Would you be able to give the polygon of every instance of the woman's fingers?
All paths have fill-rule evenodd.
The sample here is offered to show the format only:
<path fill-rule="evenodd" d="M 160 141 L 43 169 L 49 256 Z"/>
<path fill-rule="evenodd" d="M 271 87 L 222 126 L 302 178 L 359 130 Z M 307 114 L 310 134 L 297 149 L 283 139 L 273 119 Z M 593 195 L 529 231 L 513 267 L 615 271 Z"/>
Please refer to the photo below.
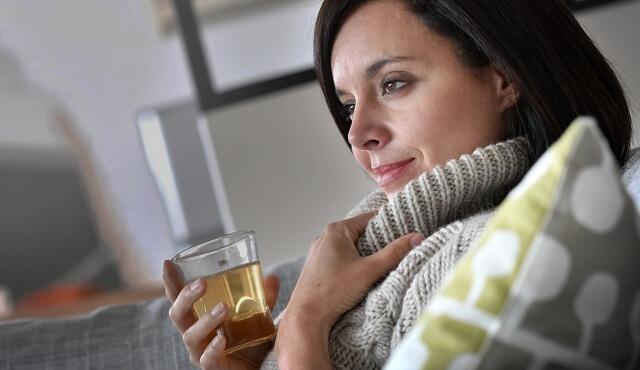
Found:
<path fill-rule="evenodd" d="M 195 366 L 199 366 L 203 369 L 216 369 L 218 364 L 219 359 L 224 351 L 226 344 L 226 338 L 222 335 L 216 335 L 212 341 L 207 346 L 204 352 L 199 359 L 199 363 Z"/>
<path fill-rule="evenodd" d="M 415 247 L 421 244 L 425 237 L 418 233 L 413 233 L 411 234 L 405 235 L 395 240 L 379 251 L 365 258 L 367 261 L 367 266 L 372 272 L 373 282 L 377 281 L 380 278 L 398 265 L 407 254 Z"/>
<path fill-rule="evenodd" d="M 183 333 L 183 342 L 189 347 L 196 347 L 202 343 L 213 331 L 223 323 L 226 317 L 228 309 L 224 303 L 219 303 L 204 314 L 191 326 Z"/>
<path fill-rule="evenodd" d="M 162 274 L 162 278 L 165 286 L 165 293 L 168 299 L 173 303 L 176 299 L 183 287 L 179 274 L 174 264 L 170 260 L 165 260 L 163 264 Z"/>
<path fill-rule="evenodd" d="M 227 315 L 228 309 L 225 304 L 219 303 L 204 314 L 191 326 L 183 333 L 183 342 L 189 351 L 192 363 L 197 366 L 201 366 L 202 358 L 206 355 L 205 351 L 211 344 L 212 335 L 215 335 L 215 331 L 224 321 Z M 216 363 L 222 351 L 213 351 L 209 351 L 209 356 L 214 355 Z M 216 339 L 219 335 L 214 337 L 214 341 L 219 342 L 220 338 Z"/>
<path fill-rule="evenodd" d="M 280 281 L 278 277 L 274 274 L 270 274 L 264 278 L 264 282 L 265 294 L 266 302 L 272 312 L 276 303 L 279 292 L 280 286 Z"/>
<path fill-rule="evenodd" d="M 365 230 L 369 220 L 378 213 L 375 211 L 367 212 L 339 222 L 344 224 L 350 232 L 350 238 L 354 243 Z"/>
<path fill-rule="evenodd" d="M 216 335 L 216 329 L 222 325 L 228 313 L 228 307 L 222 302 L 197 319 L 192 308 L 195 302 L 203 296 L 207 287 L 206 281 L 199 279 L 183 287 L 175 266 L 169 261 L 165 261 L 163 268 L 163 279 L 167 296 L 173 303 L 169 311 L 169 317 L 178 330 L 182 333 L 182 339 L 189 354 L 190 360 L 194 365 L 203 369 L 214 369 L 232 367 L 246 368 L 246 363 L 257 367 L 271 346 L 267 344 L 236 352 L 232 356 L 220 357 L 226 346 L 226 338 L 222 335 Z M 270 275 L 264 278 L 265 296 L 268 305 L 273 310 L 279 292 L 280 284 L 279 278 L 275 275 Z"/>
<path fill-rule="evenodd" d="M 196 318 L 192 310 L 193 304 L 204 295 L 206 288 L 206 282 L 201 279 L 197 279 L 184 287 L 174 302 L 169 311 L 169 316 L 171 320 L 181 333 L 183 333 L 188 329 L 196 322 Z"/>

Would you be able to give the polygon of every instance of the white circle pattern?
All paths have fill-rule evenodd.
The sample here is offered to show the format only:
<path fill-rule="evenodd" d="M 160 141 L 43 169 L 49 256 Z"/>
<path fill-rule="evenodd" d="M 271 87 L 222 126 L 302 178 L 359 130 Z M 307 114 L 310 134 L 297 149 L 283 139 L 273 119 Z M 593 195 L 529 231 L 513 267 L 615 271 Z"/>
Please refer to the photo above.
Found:
<path fill-rule="evenodd" d="M 572 215 L 579 224 L 593 232 L 603 234 L 610 231 L 615 228 L 619 221 L 624 209 L 624 201 L 615 177 L 610 176 L 611 171 L 609 162 L 604 160 L 602 164 L 596 167 L 592 166 L 584 169 L 577 175 L 573 184 L 573 188 L 570 201 Z"/>

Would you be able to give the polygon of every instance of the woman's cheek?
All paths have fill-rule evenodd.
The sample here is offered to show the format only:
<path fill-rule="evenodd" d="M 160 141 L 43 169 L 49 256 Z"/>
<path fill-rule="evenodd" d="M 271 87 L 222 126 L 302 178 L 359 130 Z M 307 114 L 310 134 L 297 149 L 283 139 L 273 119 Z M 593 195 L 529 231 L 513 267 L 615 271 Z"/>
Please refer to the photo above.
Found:
<path fill-rule="evenodd" d="M 371 169 L 370 157 L 368 153 L 365 151 L 360 150 L 352 147 L 353 155 L 356 161 L 363 170 L 373 178 L 374 178 L 374 175 Z"/>

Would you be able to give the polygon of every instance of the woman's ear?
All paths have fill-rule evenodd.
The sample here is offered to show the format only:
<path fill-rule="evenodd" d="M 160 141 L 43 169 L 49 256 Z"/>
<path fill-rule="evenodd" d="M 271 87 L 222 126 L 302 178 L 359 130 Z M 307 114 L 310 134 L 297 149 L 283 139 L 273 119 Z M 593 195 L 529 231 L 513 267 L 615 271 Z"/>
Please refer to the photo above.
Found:
<path fill-rule="evenodd" d="M 521 91 L 520 86 L 517 82 L 513 82 L 506 78 L 494 65 L 491 68 L 492 79 L 498 100 L 500 112 L 505 112 L 510 107 L 516 104 L 520 96 Z"/>

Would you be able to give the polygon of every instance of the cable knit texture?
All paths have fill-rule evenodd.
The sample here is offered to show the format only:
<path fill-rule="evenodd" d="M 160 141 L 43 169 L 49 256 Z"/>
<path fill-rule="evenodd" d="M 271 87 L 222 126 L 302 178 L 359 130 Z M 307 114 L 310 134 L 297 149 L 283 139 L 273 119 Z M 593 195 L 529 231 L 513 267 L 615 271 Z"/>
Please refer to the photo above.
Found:
<path fill-rule="evenodd" d="M 414 248 L 401 262 L 399 266 L 378 282 L 359 305 L 344 315 L 333 327 L 329 339 L 330 354 L 334 367 L 340 369 L 374 369 L 381 368 L 401 339 L 409 330 L 429 301 L 447 274 L 481 234 L 496 207 L 524 175 L 531 165 L 528 145 L 525 139 L 519 138 L 486 147 L 440 166 L 412 181 L 388 201 L 384 193 L 378 190 L 369 195 L 347 215 L 351 216 L 377 209 L 379 214 L 372 218 L 357 243 L 357 247 L 361 255 L 366 256 L 376 252 L 399 237 L 414 232 L 420 232 L 427 237 L 420 246 Z M 262 369 L 277 369 L 274 354 L 270 353 L 263 364 Z"/>

